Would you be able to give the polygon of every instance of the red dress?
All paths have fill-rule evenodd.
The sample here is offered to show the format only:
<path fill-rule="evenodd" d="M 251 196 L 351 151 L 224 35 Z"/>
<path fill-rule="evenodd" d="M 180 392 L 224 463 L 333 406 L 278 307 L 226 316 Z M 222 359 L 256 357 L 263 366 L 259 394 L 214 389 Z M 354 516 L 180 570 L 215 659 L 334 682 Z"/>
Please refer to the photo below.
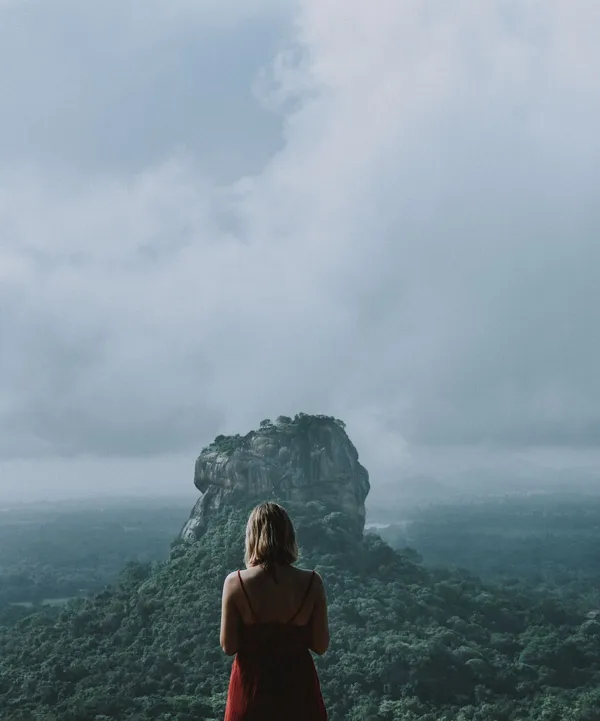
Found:
<path fill-rule="evenodd" d="M 309 649 L 310 635 L 310 625 L 293 625 L 294 621 L 306 601 L 314 578 L 314 570 L 303 600 L 298 610 L 288 622 L 258 622 L 238 570 L 238 578 L 255 622 L 250 625 L 242 625 L 240 647 L 233 661 L 225 713 L 225 721 L 327 721 L 327 714 L 323 701 L 317 672 Z"/>

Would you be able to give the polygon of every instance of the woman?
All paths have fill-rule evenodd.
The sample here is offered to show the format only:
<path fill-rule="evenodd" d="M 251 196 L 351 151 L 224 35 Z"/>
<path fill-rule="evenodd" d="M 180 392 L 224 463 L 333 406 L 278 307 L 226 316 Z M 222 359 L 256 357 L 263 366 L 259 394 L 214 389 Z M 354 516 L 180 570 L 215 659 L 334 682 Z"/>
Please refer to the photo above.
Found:
<path fill-rule="evenodd" d="M 226 654 L 235 656 L 232 668 L 224 721 L 326 721 L 327 715 L 322 699 L 318 677 L 310 651 L 322 654 L 328 649 L 329 639 L 326 597 L 321 577 L 315 572 L 293 567 L 298 555 L 294 528 L 286 511 L 276 503 L 262 503 L 252 511 L 246 527 L 245 558 L 246 570 L 231 573 L 225 580 L 222 599 L 221 645 Z"/>

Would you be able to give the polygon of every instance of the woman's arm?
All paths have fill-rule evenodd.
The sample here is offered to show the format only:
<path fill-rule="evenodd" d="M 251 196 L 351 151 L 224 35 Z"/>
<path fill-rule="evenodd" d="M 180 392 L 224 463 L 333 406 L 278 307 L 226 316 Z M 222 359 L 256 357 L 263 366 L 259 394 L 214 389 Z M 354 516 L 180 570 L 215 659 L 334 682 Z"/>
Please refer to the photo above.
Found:
<path fill-rule="evenodd" d="M 231 573 L 226 578 L 223 586 L 220 639 L 220 644 L 223 650 L 227 655 L 231 656 L 236 654 L 238 650 L 238 630 L 240 619 L 239 612 L 234 601 L 234 594 L 238 584 L 236 573 Z"/>
<path fill-rule="evenodd" d="M 310 621 L 311 631 L 311 640 L 310 649 L 322 656 L 328 648 L 330 640 L 328 622 L 327 601 L 324 587 L 322 579 L 319 574 L 315 573 L 315 580 L 314 582 L 316 594 L 313 610 Z"/>

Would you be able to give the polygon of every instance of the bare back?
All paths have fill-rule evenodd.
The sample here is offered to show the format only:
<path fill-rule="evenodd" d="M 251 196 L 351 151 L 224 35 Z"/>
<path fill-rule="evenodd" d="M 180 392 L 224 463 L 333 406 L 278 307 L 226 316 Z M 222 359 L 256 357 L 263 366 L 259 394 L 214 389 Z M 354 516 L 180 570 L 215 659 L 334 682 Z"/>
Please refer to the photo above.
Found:
<path fill-rule="evenodd" d="M 296 625 L 306 625 L 310 620 L 319 596 L 319 584 L 313 582 L 315 574 L 311 571 L 297 568 L 291 565 L 276 567 L 276 576 L 260 567 L 256 567 L 240 571 L 241 583 L 235 597 L 236 606 L 245 625 L 256 623 L 292 623 Z"/>
<path fill-rule="evenodd" d="M 276 581 L 272 574 L 259 567 L 230 573 L 225 580 L 223 588 L 220 638 L 223 650 L 231 656 L 239 650 L 241 624 L 247 628 L 261 624 L 282 624 L 288 627 L 306 627 L 309 631 L 309 648 L 318 654 L 324 653 L 329 645 L 329 635 L 327 603 L 323 581 L 318 573 L 288 565 L 276 567 Z"/>

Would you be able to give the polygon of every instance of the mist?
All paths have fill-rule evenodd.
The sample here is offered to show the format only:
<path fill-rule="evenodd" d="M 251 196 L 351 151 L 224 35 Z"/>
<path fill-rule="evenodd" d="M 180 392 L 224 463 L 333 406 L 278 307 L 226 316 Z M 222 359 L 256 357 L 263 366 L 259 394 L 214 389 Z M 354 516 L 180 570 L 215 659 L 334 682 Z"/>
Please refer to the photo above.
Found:
<path fill-rule="evenodd" d="M 0 6 L 0 207 L 0 498 L 30 500 L 120 494 L 193 494 L 193 460 L 218 433 L 246 433 L 263 419 L 302 412 L 340 416 L 371 475 L 373 500 L 382 499 L 419 475 L 475 493 L 510 487 L 525 490 L 573 485 L 600 490 L 598 447 L 600 424 L 600 305 L 599 186 L 600 14 L 593 0 L 471 3 L 435 0 L 272 3 L 169 3 L 110 2 L 97 6 L 35 0 Z"/>

